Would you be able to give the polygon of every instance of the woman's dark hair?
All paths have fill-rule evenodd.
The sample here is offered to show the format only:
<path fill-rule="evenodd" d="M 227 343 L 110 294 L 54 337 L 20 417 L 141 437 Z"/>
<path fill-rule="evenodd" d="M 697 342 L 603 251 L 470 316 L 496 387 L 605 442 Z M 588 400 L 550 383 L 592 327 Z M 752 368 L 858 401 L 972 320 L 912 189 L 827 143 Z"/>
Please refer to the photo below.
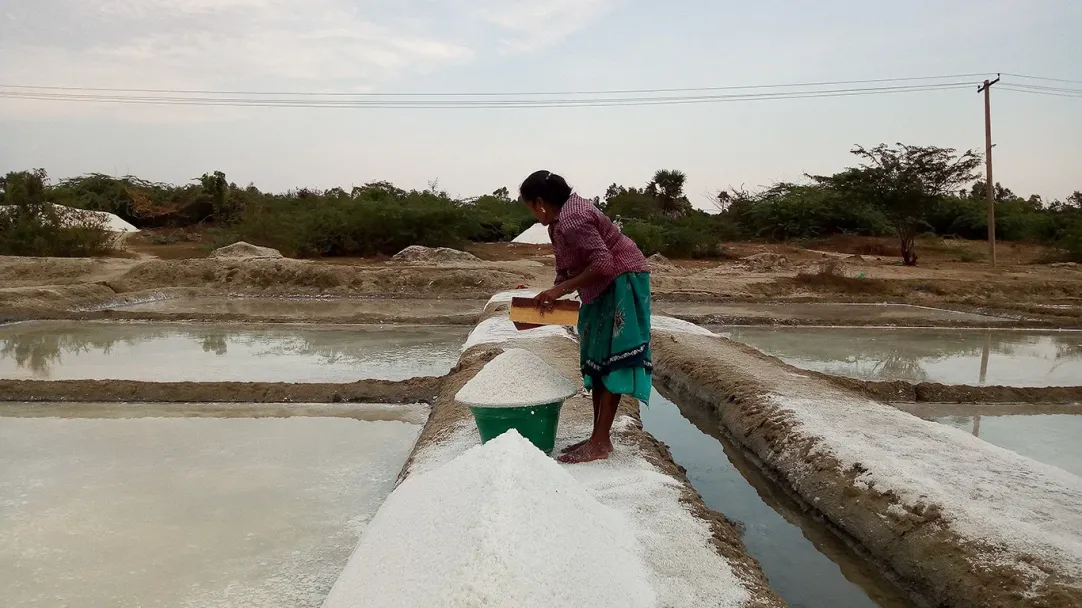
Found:
<path fill-rule="evenodd" d="M 572 190 L 563 177 L 546 170 L 542 170 L 533 173 L 526 178 L 520 187 L 520 196 L 525 201 L 531 201 L 541 198 L 545 203 L 561 208 L 571 195 Z"/>

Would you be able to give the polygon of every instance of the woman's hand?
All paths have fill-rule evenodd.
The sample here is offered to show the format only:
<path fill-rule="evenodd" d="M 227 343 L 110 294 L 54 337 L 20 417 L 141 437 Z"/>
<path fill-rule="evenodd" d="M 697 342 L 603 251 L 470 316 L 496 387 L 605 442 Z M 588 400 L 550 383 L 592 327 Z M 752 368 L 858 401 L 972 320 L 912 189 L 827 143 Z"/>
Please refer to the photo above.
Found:
<path fill-rule="evenodd" d="M 554 302 L 564 295 L 563 291 L 558 287 L 554 287 L 550 289 L 539 293 L 534 299 L 538 308 L 544 312 L 551 312 L 554 308 Z"/>

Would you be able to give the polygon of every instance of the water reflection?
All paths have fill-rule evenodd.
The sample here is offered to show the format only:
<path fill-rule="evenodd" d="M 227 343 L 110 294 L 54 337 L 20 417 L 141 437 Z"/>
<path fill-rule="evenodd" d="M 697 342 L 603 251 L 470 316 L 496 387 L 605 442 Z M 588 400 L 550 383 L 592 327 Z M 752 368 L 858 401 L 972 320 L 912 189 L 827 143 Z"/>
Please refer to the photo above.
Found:
<path fill-rule="evenodd" d="M 179 324 L 130 324 L 47 322 L 0 327 L 0 377 L 15 379 L 129 379 L 167 381 L 199 381 L 222 380 L 335 382 L 366 378 L 401 379 L 422 375 L 442 375 L 452 367 L 470 327 L 389 327 L 371 326 L 343 328 L 284 326 L 235 326 Z"/>
<path fill-rule="evenodd" d="M 933 419 L 937 422 L 966 431 L 988 442 L 1041 462 L 1055 466 L 1077 475 L 1082 475 L 1082 415 L 1060 414 L 1044 414 L 1046 415 L 948 416 Z"/>
<path fill-rule="evenodd" d="M 811 608 L 860 607 L 898 608 L 912 606 L 911 602 L 871 564 L 857 555 L 824 525 L 809 515 L 775 483 L 765 477 L 740 449 L 721 433 L 717 417 L 701 408 L 677 405 L 656 392 L 652 395 L 650 407 L 641 409 L 644 428 L 669 446 L 675 460 L 687 470 L 688 478 L 708 506 L 742 523 L 744 527 L 743 539 L 751 555 L 759 560 L 770 584 L 789 605 Z"/>
<path fill-rule="evenodd" d="M 722 335 L 747 344 L 801 368 L 869 380 L 902 380 L 912 382 L 928 381 L 949 384 L 1029 386 L 1074 386 L 1082 382 L 1082 332 L 1057 332 L 990 330 L 926 329 L 754 327 L 722 327 L 714 329 Z"/>

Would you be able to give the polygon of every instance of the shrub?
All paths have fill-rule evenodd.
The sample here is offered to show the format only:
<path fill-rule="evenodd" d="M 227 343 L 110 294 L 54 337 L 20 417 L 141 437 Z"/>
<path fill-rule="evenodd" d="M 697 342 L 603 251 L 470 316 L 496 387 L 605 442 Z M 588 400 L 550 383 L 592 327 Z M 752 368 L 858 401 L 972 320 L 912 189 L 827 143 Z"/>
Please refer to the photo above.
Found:
<path fill-rule="evenodd" d="M 111 251 L 115 244 L 116 237 L 106 229 L 105 220 L 93 215 L 81 214 L 77 211 L 53 205 L 45 201 L 45 184 L 47 177 L 43 169 L 29 172 L 11 172 L 3 180 L 3 202 L 6 206 L 0 213 L 0 254 L 9 255 L 56 257 L 85 257 L 103 255 Z"/>

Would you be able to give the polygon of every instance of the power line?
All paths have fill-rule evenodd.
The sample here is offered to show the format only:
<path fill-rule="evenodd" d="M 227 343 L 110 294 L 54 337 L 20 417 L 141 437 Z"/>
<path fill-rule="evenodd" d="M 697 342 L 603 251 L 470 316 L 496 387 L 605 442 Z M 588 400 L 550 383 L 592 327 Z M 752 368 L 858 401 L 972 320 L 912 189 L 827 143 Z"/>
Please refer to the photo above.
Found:
<path fill-rule="evenodd" d="M 400 93 L 382 92 L 298 92 L 234 91 L 224 90 L 120 88 L 0 84 L 0 88 L 45 91 L 78 91 L 116 93 L 143 93 L 193 95 L 308 96 L 383 97 L 451 97 L 550 96 L 674 93 L 747 90 L 777 88 L 815 87 L 945 80 L 981 77 L 981 73 L 948 75 L 828 81 L 796 83 L 677 88 L 650 88 L 644 89 L 508 92 L 476 92 L 472 93 L 456 92 L 433 93 L 429 92 Z"/>
<path fill-rule="evenodd" d="M 1074 80 L 1058 78 L 1044 77 L 1010 73 L 1004 73 L 1002 75 L 1017 78 L 1048 81 L 1065 83 L 1078 84 L 1082 84 L 1082 80 Z"/>
<path fill-rule="evenodd" d="M 622 97 L 583 99 L 536 99 L 532 100 L 500 99 L 467 100 L 459 99 L 394 99 L 358 100 L 276 99 L 166 96 L 124 96 L 87 93 L 44 93 L 0 91 L 0 98 L 91 103 L 248 107 L 414 109 L 507 108 L 602 107 L 693 104 L 855 96 L 960 89 L 971 87 L 967 81 L 935 84 L 802 91 L 656 97 Z"/>
<path fill-rule="evenodd" d="M 1023 93 L 1034 95 L 1039 95 L 1077 99 L 1082 99 L 1082 91 L 1078 91 L 1074 93 L 1035 90 L 1011 85 L 1007 84 L 1003 84 L 1000 88 L 1003 90 L 1007 91 Z"/>

